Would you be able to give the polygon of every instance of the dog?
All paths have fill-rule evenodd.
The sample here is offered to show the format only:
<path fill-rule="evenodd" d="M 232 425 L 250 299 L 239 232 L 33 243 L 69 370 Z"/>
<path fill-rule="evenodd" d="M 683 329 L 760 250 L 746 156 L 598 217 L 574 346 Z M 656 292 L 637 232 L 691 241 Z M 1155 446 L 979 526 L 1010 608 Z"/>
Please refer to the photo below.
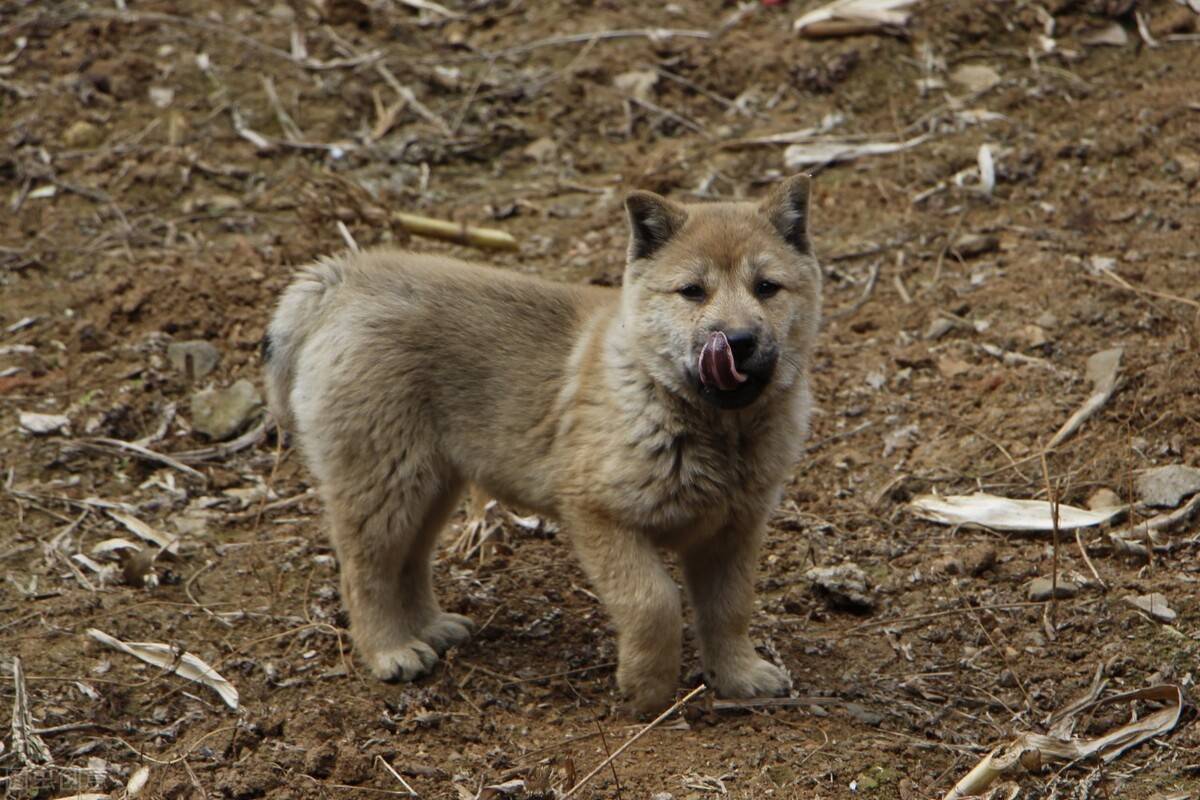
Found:
<path fill-rule="evenodd" d="M 780 182 L 763 201 L 681 204 L 650 192 L 634 191 L 624 201 L 631 235 L 621 289 L 555 283 L 444 257 L 384 249 L 323 259 L 304 269 L 283 293 L 265 338 L 267 394 L 276 419 L 293 430 L 328 512 L 354 644 L 375 677 L 407 682 L 429 672 L 444 651 L 469 639 L 472 621 L 439 607 L 430 572 L 435 543 L 467 485 L 561 524 L 617 632 L 619 687 L 637 713 L 658 711 L 671 702 L 679 681 L 682 635 L 681 596 L 659 553 L 665 549 L 679 554 L 707 681 L 723 696 L 738 698 L 787 693 L 788 673 L 758 656 L 749 636 L 757 556 L 767 521 L 801 452 L 811 408 L 809 368 L 820 319 L 821 271 L 809 240 L 809 176 L 799 175 Z"/>

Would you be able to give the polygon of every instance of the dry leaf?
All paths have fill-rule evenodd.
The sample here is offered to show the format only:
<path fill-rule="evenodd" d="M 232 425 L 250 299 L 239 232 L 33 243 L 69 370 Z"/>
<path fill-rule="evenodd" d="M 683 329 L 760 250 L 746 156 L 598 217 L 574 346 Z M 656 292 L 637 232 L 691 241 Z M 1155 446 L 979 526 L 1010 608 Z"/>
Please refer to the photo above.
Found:
<path fill-rule="evenodd" d="M 807 166 L 857 159 L 866 156 L 891 154 L 918 146 L 928 139 L 929 135 L 921 135 L 908 140 L 897 142 L 872 142 L 822 141 L 792 144 L 784 152 L 784 160 L 787 167 L 794 170 Z"/>
<path fill-rule="evenodd" d="M 1058 737 L 1032 733 L 1023 734 L 1007 746 L 997 747 L 986 756 L 944 796 L 942 800 L 956 800 L 981 794 L 1001 775 L 1014 772 L 1020 767 L 1033 770 L 1049 762 L 1073 762 L 1096 757 L 1109 764 L 1127 750 L 1151 738 L 1171 731 L 1179 721 L 1183 703 L 1181 689 L 1172 685 L 1160 685 L 1113 696 L 1076 707 L 1071 717 L 1108 705 L 1138 700 L 1165 703 L 1163 707 L 1094 739 L 1080 739 L 1067 736 Z"/>
<path fill-rule="evenodd" d="M 929 494 L 916 497 L 909 506 L 918 517 L 947 525 L 973 524 L 996 530 L 1025 531 L 1049 531 L 1054 529 L 1052 504 L 1045 501 L 1011 499 L 983 493 L 978 493 L 968 496 L 941 496 Z M 1065 530 L 1100 525 L 1110 520 L 1123 510 L 1119 508 L 1093 511 L 1062 504 L 1058 504 L 1058 528 Z"/>
<path fill-rule="evenodd" d="M 907 11 L 898 10 L 914 4 L 919 0 L 836 0 L 827 5 L 805 14 L 794 22 L 793 29 L 796 33 L 804 33 L 806 29 L 818 24 L 828 22 L 845 22 L 900 27 L 906 24 L 910 15 Z"/>
<path fill-rule="evenodd" d="M 19 426 L 23 432 L 35 435 L 47 435 L 55 433 L 67 433 L 70 421 L 66 415 L 43 414 L 31 412 L 19 412 L 18 416 Z"/>
<path fill-rule="evenodd" d="M 178 554 L 178 537 L 172 537 L 167 535 L 132 515 L 109 509 L 107 513 L 116 521 L 122 525 L 132 533 L 143 539 L 152 543 L 173 556 Z"/>
<path fill-rule="evenodd" d="M 89 636 L 108 646 L 126 653 L 148 663 L 171 671 L 186 679 L 204 684 L 218 693 L 224 702 L 233 709 L 237 710 L 239 696 L 236 688 L 203 661 L 191 653 L 180 651 L 166 644 L 138 642 L 124 642 L 94 628 L 89 628 L 87 632 Z"/>

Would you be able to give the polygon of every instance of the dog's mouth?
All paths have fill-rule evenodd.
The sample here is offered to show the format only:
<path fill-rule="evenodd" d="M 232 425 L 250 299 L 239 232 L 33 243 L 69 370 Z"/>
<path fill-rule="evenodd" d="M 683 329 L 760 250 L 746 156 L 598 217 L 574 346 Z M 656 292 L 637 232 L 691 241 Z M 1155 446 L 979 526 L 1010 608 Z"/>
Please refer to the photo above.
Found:
<path fill-rule="evenodd" d="M 726 336 L 723 332 L 718 331 L 709 335 L 698 359 L 698 373 L 701 397 L 721 409 L 739 409 L 748 406 L 759 396 L 769 380 L 772 363 L 764 370 L 740 370 Z"/>
<path fill-rule="evenodd" d="M 748 376 L 738 370 L 732 350 L 724 332 L 718 331 L 710 335 L 701 352 L 698 365 L 701 384 L 706 387 L 711 387 L 721 391 L 733 391 L 748 380 Z"/>

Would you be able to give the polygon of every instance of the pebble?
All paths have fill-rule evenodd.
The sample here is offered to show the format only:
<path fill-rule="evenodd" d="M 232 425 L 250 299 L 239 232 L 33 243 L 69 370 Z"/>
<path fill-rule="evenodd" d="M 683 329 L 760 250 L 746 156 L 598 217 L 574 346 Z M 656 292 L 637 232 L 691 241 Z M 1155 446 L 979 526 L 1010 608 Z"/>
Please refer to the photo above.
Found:
<path fill-rule="evenodd" d="M 248 380 L 242 379 L 225 389 L 208 388 L 194 394 L 191 400 L 192 428 L 216 441 L 227 440 L 239 432 L 262 403 L 261 397 L 253 385 Z"/>
<path fill-rule="evenodd" d="M 1092 493 L 1089 497 L 1086 504 L 1088 509 L 1097 511 L 1122 507 L 1123 504 L 1120 498 L 1113 490 L 1106 488 L 1099 488 Z"/>
<path fill-rule="evenodd" d="M 203 378 L 212 372 L 219 363 L 221 356 L 220 351 L 209 342 L 201 340 L 191 340 L 168 344 L 167 353 L 168 359 L 175 369 L 184 375 L 188 374 L 187 362 L 190 356 L 192 364 L 192 378 L 197 380 Z"/>
<path fill-rule="evenodd" d="M 1035 578 L 1028 586 L 1028 600 L 1035 602 L 1049 601 L 1054 588 L 1051 578 Z M 1076 596 L 1079 591 L 1079 586 L 1072 582 L 1060 579 L 1057 584 L 1055 595 L 1059 599 L 1066 599 Z"/>
<path fill-rule="evenodd" d="M 853 563 L 846 563 L 836 566 L 811 568 L 805 573 L 805 577 L 812 582 L 814 591 L 820 596 L 833 608 L 861 614 L 872 611 L 875 606 L 875 600 L 869 589 L 866 575 L 860 567 Z"/>
<path fill-rule="evenodd" d="M 1200 491 L 1200 469 L 1179 464 L 1174 464 L 1152 469 L 1139 475 L 1135 482 L 1140 500 L 1148 506 L 1174 508 L 1185 498 Z"/>
<path fill-rule="evenodd" d="M 78 120 L 66 129 L 62 136 L 63 145 L 75 149 L 87 149 L 96 147 L 104 141 L 106 135 L 103 129 L 96 125 L 85 120 Z"/>
<path fill-rule="evenodd" d="M 1174 610 L 1170 608 L 1166 597 L 1160 593 L 1153 593 L 1139 596 L 1131 595 L 1127 596 L 1123 599 L 1130 605 L 1143 611 L 1158 622 L 1170 623 L 1176 620 L 1178 615 Z"/>
<path fill-rule="evenodd" d="M 952 253 L 963 258 L 971 258 L 998 250 L 1000 243 L 997 236 L 985 234 L 965 234 L 956 239 L 951 249 Z"/>

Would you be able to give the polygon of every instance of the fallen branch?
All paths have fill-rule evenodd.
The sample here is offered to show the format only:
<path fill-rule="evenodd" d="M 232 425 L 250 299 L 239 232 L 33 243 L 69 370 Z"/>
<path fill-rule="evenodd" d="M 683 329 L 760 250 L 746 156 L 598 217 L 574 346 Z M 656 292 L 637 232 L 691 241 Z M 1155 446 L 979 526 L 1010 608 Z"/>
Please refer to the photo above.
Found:
<path fill-rule="evenodd" d="M 207 477 L 202 473 L 172 457 L 158 452 L 136 443 L 103 437 L 75 440 L 63 444 L 106 454 L 129 454 L 141 459 L 167 466 L 199 481 L 203 484 L 207 484 Z"/>
<path fill-rule="evenodd" d="M 518 246 L 516 240 L 508 233 L 502 230 L 469 226 L 464 223 L 457 223 L 404 212 L 393 212 L 392 219 L 411 234 L 487 249 L 506 250 L 516 250 Z"/>
<path fill-rule="evenodd" d="M 1127 750 L 1152 738 L 1169 732 L 1178 724 L 1183 704 L 1182 693 L 1178 686 L 1160 685 L 1116 695 L 1079 706 L 1055 723 L 1050 735 L 1025 733 L 1006 746 L 997 747 L 986 756 L 944 796 L 942 800 L 953 800 L 980 795 L 999 777 L 1022 768 L 1033 770 L 1049 762 L 1073 762 L 1095 758 L 1109 764 Z M 1082 740 L 1072 736 L 1074 721 L 1080 714 L 1108 705 L 1137 700 L 1164 703 L 1161 708 L 1096 738 Z"/>

